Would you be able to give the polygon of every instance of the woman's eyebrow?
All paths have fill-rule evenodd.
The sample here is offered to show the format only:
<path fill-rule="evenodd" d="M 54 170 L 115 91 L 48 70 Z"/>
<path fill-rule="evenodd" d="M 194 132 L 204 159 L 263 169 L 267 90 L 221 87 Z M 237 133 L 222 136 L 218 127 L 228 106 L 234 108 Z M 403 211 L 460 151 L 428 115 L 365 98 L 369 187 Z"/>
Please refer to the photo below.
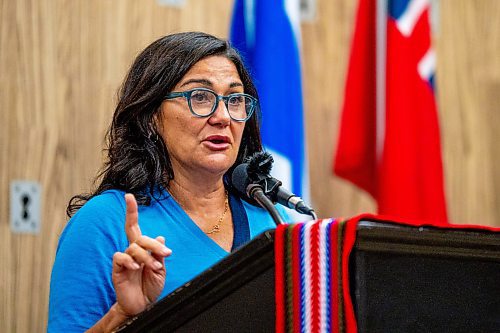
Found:
<path fill-rule="evenodd" d="M 187 85 L 195 83 L 205 85 L 203 86 L 213 87 L 213 83 L 210 81 L 206 79 L 189 79 L 180 86 L 181 87 L 183 87 Z M 233 82 L 229 84 L 230 89 L 231 88 L 236 87 L 241 87 L 244 85 L 240 82 Z"/>
<path fill-rule="evenodd" d="M 243 87 L 243 84 L 240 82 L 234 82 L 230 84 L 230 88 L 237 87 Z"/>
<path fill-rule="evenodd" d="M 211 87 L 213 86 L 212 82 L 206 79 L 192 79 L 188 80 L 181 85 L 181 87 L 194 83 L 196 83 Z"/>

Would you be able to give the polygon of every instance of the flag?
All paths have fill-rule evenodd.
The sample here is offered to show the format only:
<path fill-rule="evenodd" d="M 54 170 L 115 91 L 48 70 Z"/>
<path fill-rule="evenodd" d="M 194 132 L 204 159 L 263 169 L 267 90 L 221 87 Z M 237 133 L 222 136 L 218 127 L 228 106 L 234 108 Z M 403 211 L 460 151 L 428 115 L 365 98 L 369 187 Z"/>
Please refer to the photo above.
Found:
<path fill-rule="evenodd" d="M 262 114 L 261 125 L 261 134 L 265 149 L 273 155 L 274 161 L 272 173 L 276 178 L 281 180 L 286 188 L 307 200 L 309 193 L 307 165 L 305 151 L 300 53 L 300 49 L 299 0 L 235 0 L 230 35 L 230 42 L 240 53 L 246 66 L 249 70 L 258 91 Z"/>
<path fill-rule="evenodd" d="M 428 0 L 388 0 L 381 16 L 383 21 L 376 21 L 377 1 L 369 0 L 360 0 L 357 15 L 347 76 L 338 144 L 334 164 L 334 172 L 371 194 L 377 201 L 379 213 L 398 217 L 425 220 L 441 223 L 447 222 L 439 127 L 434 90 L 435 55 L 431 45 Z M 383 35 L 377 33 L 376 27 L 382 27 Z M 377 55 L 382 60 L 377 63 Z"/>

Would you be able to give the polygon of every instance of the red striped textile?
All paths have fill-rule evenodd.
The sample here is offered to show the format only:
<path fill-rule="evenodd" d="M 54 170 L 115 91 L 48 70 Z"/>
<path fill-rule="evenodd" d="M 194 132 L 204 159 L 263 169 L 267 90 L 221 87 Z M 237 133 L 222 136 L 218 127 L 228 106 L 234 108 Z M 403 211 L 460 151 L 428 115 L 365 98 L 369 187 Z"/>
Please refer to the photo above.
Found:
<path fill-rule="evenodd" d="M 285 285 L 284 287 L 285 279 L 285 274 L 284 267 L 285 263 L 284 256 L 284 235 L 287 229 L 282 225 L 276 229 L 275 236 L 275 292 L 276 314 L 276 332 L 285 332 Z"/>
<path fill-rule="evenodd" d="M 342 245 L 343 239 L 342 232 L 344 228 L 343 223 L 332 219 L 327 219 L 302 223 L 278 226 L 275 239 L 276 281 L 276 332 L 280 333 L 289 332 L 311 332 L 315 333 L 330 332 L 355 332 L 355 321 L 351 323 L 353 316 L 349 315 L 343 320 L 344 313 L 349 314 L 353 313 L 352 309 L 345 310 L 345 304 L 352 306 L 348 294 L 343 291 L 346 285 L 342 282 L 344 273 L 342 265 L 346 251 Z M 354 330 L 346 331 L 344 327 L 353 327 Z"/>
<path fill-rule="evenodd" d="M 276 286 L 276 333 L 293 332 L 338 332 L 353 333 L 357 332 L 357 325 L 349 287 L 349 259 L 355 243 L 357 226 L 359 221 L 366 220 L 377 222 L 398 224 L 418 227 L 427 226 L 445 229 L 476 229 L 500 232 L 500 228 L 489 227 L 476 225 L 443 225 L 415 220 L 399 222 L 392 217 L 368 214 L 363 214 L 344 221 L 331 219 L 313 221 L 302 223 L 278 226 L 275 236 Z"/>

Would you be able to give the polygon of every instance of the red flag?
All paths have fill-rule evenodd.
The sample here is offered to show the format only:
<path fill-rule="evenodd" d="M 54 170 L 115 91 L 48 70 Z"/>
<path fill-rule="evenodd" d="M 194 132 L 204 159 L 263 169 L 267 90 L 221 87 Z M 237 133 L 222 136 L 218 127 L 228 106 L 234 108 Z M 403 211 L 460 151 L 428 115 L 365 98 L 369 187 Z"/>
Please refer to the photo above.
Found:
<path fill-rule="evenodd" d="M 376 61 L 376 0 L 360 0 L 348 69 L 340 131 L 334 166 L 334 172 L 370 193 L 377 200 L 379 213 L 398 217 L 425 220 L 446 224 L 447 218 L 444 191 L 439 127 L 434 92 L 432 87 L 434 68 L 434 54 L 431 47 L 428 14 L 428 0 L 409 0 L 389 1 L 386 38 L 385 109 L 378 112 L 382 117 L 382 126 L 377 126 Z"/>

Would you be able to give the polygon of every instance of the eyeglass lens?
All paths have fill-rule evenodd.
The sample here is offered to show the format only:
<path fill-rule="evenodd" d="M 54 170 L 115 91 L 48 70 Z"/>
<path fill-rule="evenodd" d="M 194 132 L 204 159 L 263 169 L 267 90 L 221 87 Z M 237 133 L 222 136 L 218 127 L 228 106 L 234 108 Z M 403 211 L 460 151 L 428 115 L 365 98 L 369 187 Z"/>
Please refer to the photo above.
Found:
<path fill-rule="evenodd" d="M 211 114 L 214 107 L 217 99 L 217 95 L 212 92 L 204 90 L 196 90 L 191 93 L 190 100 L 191 107 L 193 112 L 201 116 L 205 116 Z M 232 118 L 237 119 L 243 119 L 247 118 L 248 113 L 251 112 L 252 104 L 251 99 L 243 95 L 237 94 L 229 97 L 227 100 L 226 106 Z"/>

